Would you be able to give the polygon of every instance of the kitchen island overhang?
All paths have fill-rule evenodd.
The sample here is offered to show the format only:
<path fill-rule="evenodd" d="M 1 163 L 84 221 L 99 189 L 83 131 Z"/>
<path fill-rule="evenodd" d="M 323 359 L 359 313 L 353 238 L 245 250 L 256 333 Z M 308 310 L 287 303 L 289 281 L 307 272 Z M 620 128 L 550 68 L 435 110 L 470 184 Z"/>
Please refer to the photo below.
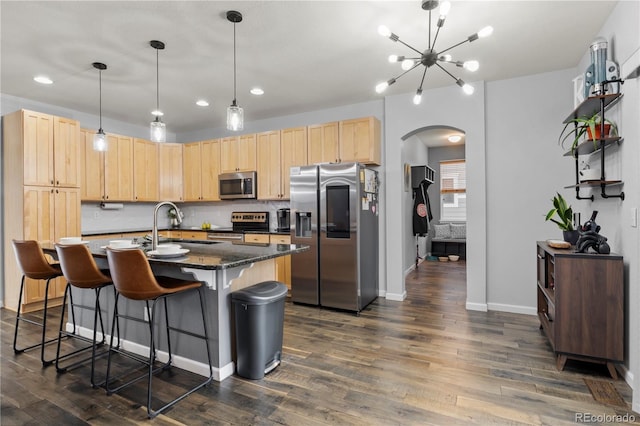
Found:
<path fill-rule="evenodd" d="M 292 255 L 309 249 L 304 245 L 276 244 L 255 244 L 231 242 L 208 243 L 198 243 L 175 240 L 190 252 L 181 257 L 162 259 L 149 258 L 154 274 L 201 281 L 208 291 L 204 292 L 209 341 L 215 380 L 221 381 L 235 373 L 233 358 L 233 331 L 231 293 L 263 281 L 275 280 L 275 259 L 281 256 Z M 172 337 L 173 366 L 204 376 L 210 375 L 205 352 L 195 338 L 180 334 Z M 187 294 L 174 297 L 168 308 L 172 323 L 177 327 L 188 330 L 201 322 L 199 309 L 191 309 L 198 301 L 194 295 Z M 142 355 L 148 355 L 148 330 L 145 325 L 131 321 L 121 325 L 121 348 Z M 109 240 L 94 240 L 87 243 L 99 267 L 108 268 L 105 248 Z M 86 312 L 76 312 L 77 333 L 90 337 L 93 332 L 93 314 Z M 142 303 L 121 298 L 118 309 L 127 315 L 144 317 L 144 308 Z M 101 305 L 107 324 L 111 324 L 114 299 L 112 291 L 105 291 L 101 297 Z M 157 347 L 159 361 L 167 361 L 166 339 L 159 328 Z M 72 288 L 73 298 L 89 304 L 94 295 Z M 44 251 L 55 257 L 56 253 L 53 243 L 42 243 Z M 66 330 L 73 331 L 73 326 L 68 321 Z M 195 328 L 193 332 L 202 332 Z"/>

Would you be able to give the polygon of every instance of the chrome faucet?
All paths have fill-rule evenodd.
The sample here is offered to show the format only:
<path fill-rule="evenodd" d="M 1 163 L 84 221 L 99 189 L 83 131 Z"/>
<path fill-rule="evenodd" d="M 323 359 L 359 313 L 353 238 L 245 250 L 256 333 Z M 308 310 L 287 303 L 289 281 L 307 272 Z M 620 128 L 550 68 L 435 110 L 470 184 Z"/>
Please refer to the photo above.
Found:
<path fill-rule="evenodd" d="M 164 201 L 159 203 L 155 207 L 154 212 L 154 216 L 152 234 L 152 250 L 156 250 L 158 245 L 158 229 L 157 224 L 158 212 L 160 208 L 165 205 L 169 205 L 173 207 L 176 211 L 176 217 L 178 225 L 182 222 L 182 217 L 181 213 L 179 209 L 173 202 L 168 201 Z"/>

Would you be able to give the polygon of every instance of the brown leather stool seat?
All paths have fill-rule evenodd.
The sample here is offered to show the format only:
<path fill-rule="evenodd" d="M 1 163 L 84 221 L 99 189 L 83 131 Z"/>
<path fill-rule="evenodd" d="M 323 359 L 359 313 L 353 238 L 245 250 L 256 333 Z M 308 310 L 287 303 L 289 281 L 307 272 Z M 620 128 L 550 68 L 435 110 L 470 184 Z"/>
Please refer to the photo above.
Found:
<path fill-rule="evenodd" d="M 202 282 L 159 276 L 154 276 L 148 260 L 143 251 L 139 249 L 107 249 L 107 255 L 112 279 L 116 289 L 116 300 L 114 306 L 114 314 L 112 328 L 112 342 L 108 356 L 106 387 L 108 396 L 142 379 L 147 378 L 147 410 L 149 418 L 153 418 L 158 414 L 212 381 L 213 373 L 208 337 Z M 203 381 L 179 395 L 171 401 L 154 410 L 151 405 L 152 399 L 152 379 L 155 373 L 171 368 L 172 361 L 171 338 L 170 332 L 182 333 L 203 340 L 206 349 L 210 375 Z M 198 293 L 203 323 L 203 334 L 176 328 L 171 326 L 166 298 L 194 290 Z M 132 321 L 147 323 L 150 331 L 148 358 L 143 358 L 114 347 L 113 342 L 114 331 L 119 325 L 120 316 Z M 147 368 L 147 372 L 116 387 L 111 387 L 115 382 L 119 382 L 121 378 L 111 378 L 112 353 L 119 353 L 143 363 Z M 168 352 L 168 359 L 166 363 L 156 367 L 156 351 L 157 343 L 154 328 L 161 322 L 155 305 L 161 300 L 163 301 L 166 327 L 166 341 Z M 120 315 L 118 311 L 118 301 L 120 296 L 132 300 L 145 302 L 147 320 L 126 315 Z"/>
<path fill-rule="evenodd" d="M 88 247 L 83 244 L 65 245 L 55 244 L 56 250 L 63 274 L 67 281 L 63 301 L 63 305 L 55 361 L 57 371 L 61 373 L 84 364 L 90 360 L 91 364 L 90 382 L 95 388 L 95 357 L 108 353 L 105 351 L 101 354 L 96 353 L 96 348 L 106 343 L 106 337 L 100 303 L 100 292 L 105 287 L 113 284 L 107 270 L 103 271 L 99 269 Z M 93 333 L 92 340 L 78 334 L 76 327 L 75 312 L 77 308 L 94 312 L 93 325 Z M 74 303 L 72 287 L 88 290 L 93 290 L 95 297 L 94 306 Z M 63 337 L 70 337 L 90 344 L 61 355 L 61 342 Z M 64 317 L 68 297 L 69 300 L 69 310 L 72 320 L 73 328 L 71 332 L 65 330 Z M 91 348 L 91 355 L 80 359 L 76 356 Z M 74 358 L 72 363 L 62 367 L 61 361 L 69 358 Z M 98 322 L 100 324 L 101 342 L 97 342 Z"/>
<path fill-rule="evenodd" d="M 14 334 L 13 347 L 15 353 L 21 353 L 32 348 L 41 347 L 41 353 L 40 355 L 43 365 L 50 365 L 54 360 L 45 360 L 45 345 L 58 340 L 55 338 L 46 340 L 46 332 L 48 312 L 49 288 L 51 280 L 63 275 L 59 265 L 49 263 L 45 256 L 39 243 L 34 240 L 13 240 L 12 242 L 16 258 L 23 275 L 21 281 Z M 22 301 L 24 293 L 25 282 L 26 278 L 37 280 L 46 280 L 44 302 L 43 317 L 41 322 L 27 317 L 21 312 Z M 18 343 L 19 325 L 21 321 L 42 327 L 42 331 L 41 342 L 21 348 L 18 348 Z"/>

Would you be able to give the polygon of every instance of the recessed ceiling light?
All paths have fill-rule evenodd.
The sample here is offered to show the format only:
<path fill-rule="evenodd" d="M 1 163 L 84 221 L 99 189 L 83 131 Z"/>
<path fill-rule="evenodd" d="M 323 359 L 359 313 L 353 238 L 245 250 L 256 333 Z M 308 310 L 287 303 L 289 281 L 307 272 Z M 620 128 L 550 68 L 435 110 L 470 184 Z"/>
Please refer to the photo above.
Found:
<path fill-rule="evenodd" d="M 53 83 L 53 81 L 49 78 L 45 76 L 37 76 L 33 78 L 35 79 L 33 80 L 41 84 L 46 84 L 48 85 Z"/>
<path fill-rule="evenodd" d="M 150 113 L 153 115 L 159 117 L 164 115 L 162 111 L 158 110 L 155 110 Z"/>
<path fill-rule="evenodd" d="M 460 135 L 452 135 L 448 137 L 449 142 L 455 143 L 459 142 L 462 138 Z"/>
<path fill-rule="evenodd" d="M 254 95 L 262 95 L 264 94 L 264 90 L 258 87 L 257 87 L 250 89 L 250 93 Z"/>
<path fill-rule="evenodd" d="M 196 102 L 196 105 L 203 107 L 205 107 L 209 106 L 209 102 L 205 100 L 201 99 Z"/>

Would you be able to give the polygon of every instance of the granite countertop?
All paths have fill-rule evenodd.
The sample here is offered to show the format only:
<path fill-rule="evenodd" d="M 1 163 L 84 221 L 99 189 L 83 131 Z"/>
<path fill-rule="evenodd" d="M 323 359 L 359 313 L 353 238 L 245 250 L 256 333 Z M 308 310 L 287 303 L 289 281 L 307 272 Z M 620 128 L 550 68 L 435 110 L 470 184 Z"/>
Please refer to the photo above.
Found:
<path fill-rule="evenodd" d="M 181 257 L 160 258 L 150 255 L 149 259 L 152 264 L 159 264 L 190 268 L 214 270 L 232 268 L 252 263 L 302 252 L 308 250 L 310 246 L 302 245 L 276 244 L 261 244 L 237 242 L 209 242 L 203 243 L 185 242 L 181 240 L 174 241 L 180 244 L 183 249 L 190 250 Z M 108 238 L 86 242 L 95 258 L 106 257 L 106 246 L 109 242 Z M 43 243 L 42 247 L 45 253 L 55 254 L 55 246 L 51 243 Z M 140 248 L 146 252 L 151 250 L 150 244 L 143 244 Z"/>
<path fill-rule="evenodd" d="M 223 227 L 205 230 L 200 228 L 195 227 L 193 228 L 167 228 L 159 229 L 159 231 L 201 231 L 209 233 L 222 232 L 231 232 L 242 233 L 261 234 L 290 235 L 289 231 L 268 230 L 268 231 L 261 230 L 257 231 L 234 231 L 229 227 Z M 125 230 L 119 229 L 117 230 L 111 230 L 89 231 L 82 232 L 82 236 L 108 235 L 113 234 L 120 234 L 144 232 L 151 234 L 151 229 L 135 229 Z"/>

